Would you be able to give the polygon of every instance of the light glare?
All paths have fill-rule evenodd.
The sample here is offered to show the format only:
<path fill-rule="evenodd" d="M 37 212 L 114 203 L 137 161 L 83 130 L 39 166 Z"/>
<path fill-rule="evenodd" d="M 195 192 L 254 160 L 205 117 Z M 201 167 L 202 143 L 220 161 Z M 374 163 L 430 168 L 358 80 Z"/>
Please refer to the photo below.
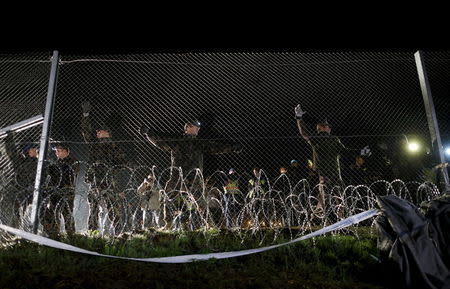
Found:
<path fill-rule="evenodd" d="M 419 145 L 417 143 L 413 142 L 408 144 L 408 148 L 411 152 L 415 152 L 419 150 Z"/>

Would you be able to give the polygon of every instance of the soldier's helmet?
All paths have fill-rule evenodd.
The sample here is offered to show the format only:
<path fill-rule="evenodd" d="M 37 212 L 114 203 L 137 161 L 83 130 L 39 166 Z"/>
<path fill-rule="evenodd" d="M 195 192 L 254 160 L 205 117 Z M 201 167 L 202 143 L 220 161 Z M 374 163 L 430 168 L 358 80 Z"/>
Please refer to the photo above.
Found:
<path fill-rule="evenodd" d="M 31 143 L 27 143 L 23 145 L 20 151 L 20 152 L 22 155 L 26 155 L 30 149 L 35 148 L 39 148 L 38 144 L 30 142 Z"/>
<path fill-rule="evenodd" d="M 69 145 L 68 147 L 67 143 L 61 142 L 56 142 L 56 143 L 52 145 L 52 150 L 55 150 L 59 148 L 61 149 L 65 149 L 65 150 L 69 151 Z"/>
<path fill-rule="evenodd" d="M 104 130 L 109 132 L 110 133 L 111 133 L 111 129 L 109 125 L 108 126 L 105 122 L 101 122 L 101 121 L 97 123 L 96 128 L 95 130 L 97 131 Z"/>

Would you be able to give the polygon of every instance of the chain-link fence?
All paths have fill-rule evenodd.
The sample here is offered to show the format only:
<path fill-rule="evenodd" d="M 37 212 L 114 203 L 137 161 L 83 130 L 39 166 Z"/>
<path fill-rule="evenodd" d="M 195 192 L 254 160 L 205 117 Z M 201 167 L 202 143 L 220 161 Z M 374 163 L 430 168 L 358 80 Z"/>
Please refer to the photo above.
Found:
<path fill-rule="evenodd" d="M 299 232 L 315 226 L 321 226 L 374 206 L 376 195 L 394 193 L 417 203 L 439 194 L 440 182 L 428 129 L 427 120 L 413 55 L 409 53 L 374 53 L 220 53 L 121 55 L 61 55 L 51 134 L 52 151 L 46 161 L 44 189 L 39 209 L 40 230 L 48 235 L 62 230 L 83 232 L 89 229 L 112 235 L 151 228 L 177 230 L 194 230 L 212 227 L 256 231 L 268 228 L 275 230 L 296 228 Z M 7 111 L 2 116 L 2 126 L 42 113 L 50 65 L 49 56 L 42 61 L 23 62 L 31 56 L 3 56 L 1 105 Z M 431 57 L 429 64 L 431 84 L 443 132 L 448 127 L 445 107 L 447 61 L 440 55 Z M 2 155 L 3 178 L 7 179 L 14 175 L 6 155 Z M 20 220 L 24 214 L 2 213 Z M 39 138 L 40 126 L 35 128 L 34 141 Z M 29 193 L 23 200 L 31 198 Z"/>
<path fill-rule="evenodd" d="M 2 143 L 0 158 L 0 187 L 2 192 L 0 198 L 0 222 L 19 227 L 29 229 L 31 225 L 29 216 L 31 212 L 30 205 L 32 201 L 37 162 L 37 150 L 42 129 L 42 125 L 31 126 L 27 129 L 19 129 L 0 135 Z M 45 104 L 50 67 L 49 54 L 29 54 L 25 55 L 0 55 L 0 106 L 2 110 L 0 117 L 0 128 L 7 128 L 19 123 L 43 114 Z"/>

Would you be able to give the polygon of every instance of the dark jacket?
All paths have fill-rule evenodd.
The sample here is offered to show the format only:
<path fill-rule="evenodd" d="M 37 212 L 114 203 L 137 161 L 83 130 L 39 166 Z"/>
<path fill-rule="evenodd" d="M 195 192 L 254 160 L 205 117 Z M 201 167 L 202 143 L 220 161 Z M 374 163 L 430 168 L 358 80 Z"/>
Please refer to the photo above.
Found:
<path fill-rule="evenodd" d="M 87 169 L 86 180 L 91 183 L 97 180 L 97 185 L 101 187 L 106 187 L 108 186 L 106 178 L 108 174 L 114 167 L 121 166 L 126 164 L 125 154 L 113 140 L 112 138 L 102 138 L 98 139 L 95 134 L 97 133 L 92 127 L 90 117 L 84 117 L 83 115 L 81 123 L 82 134 L 85 142 L 89 145 L 89 158 L 90 168 Z"/>
<path fill-rule="evenodd" d="M 314 135 L 310 135 L 303 120 L 298 117 L 297 123 L 300 133 L 305 140 L 312 146 L 314 169 L 318 172 L 319 176 L 330 178 L 328 179 L 342 180 L 341 174 L 340 159 L 345 153 L 350 153 L 356 156 L 359 150 L 347 148 L 343 145 L 338 137 L 331 135 L 326 132 L 319 132 Z"/>
<path fill-rule="evenodd" d="M 341 169 L 340 160 L 343 155 L 347 153 L 352 153 L 356 154 L 357 150 L 350 149 L 345 147 L 337 136 L 333 136 L 324 132 L 320 132 L 315 135 L 310 137 L 310 141 L 309 142 L 312 147 L 313 151 L 316 168 L 321 176 L 325 176 L 333 178 L 337 178 L 341 179 Z"/>
<path fill-rule="evenodd" d="M 102 138 L 98 139 L 96 136 L 96 131 L 92 127 L 90 117 L 82 117 L 81 125 L 82 133 L 84 140 L 89 146 L 90 151 L 89 160 L 92 163 L 102 163 L 108 165 L 119 165 L 125 163 L 125 156 L 123 152 L 119 147 L 113 140 L 112 138 Z"/>
<path fill-rule="evenodd" d="M 60 188 L 74 187 L 75 178 L 77 173 L 78 173 L 79 169 L 78 165 L 74 159 L 69 156 L 63 159 L 57 159 L 54 163 L 49 166 L 49 171 L 50 181 L 48 185 Z"/>
<path fill-rule="evenodd" d="M 5 140 L 5 151 L 13 166 L 14 171 L 17 182 L 19 186 L 24 187 L 30 187 L 34 186 L 36 175 L 36 171 L 37 167 L 38 159 L 27 156 L 23 156 L 16 150 L 16 146 L 15 137 L 13 131 L 6 136 Z"/>

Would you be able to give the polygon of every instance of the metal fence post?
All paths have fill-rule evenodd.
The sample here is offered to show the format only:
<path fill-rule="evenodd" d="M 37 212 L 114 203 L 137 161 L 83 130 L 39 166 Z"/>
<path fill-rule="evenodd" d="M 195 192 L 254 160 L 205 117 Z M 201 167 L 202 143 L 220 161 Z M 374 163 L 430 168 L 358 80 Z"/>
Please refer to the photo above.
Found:
<path fill-rule="evenodd" d="M 42 189 L 42 180 L 43 174 L 44 162 L 47 157 L 47 153 L 48 143 L 51 125 L 52 121 L 57 81 L 59 57 L 59 52 L 55 50 L 52 57 L 51 68 L 48 86 L 46 105 L 45 109 L 43 126 L 42 131 L 40 142 L 38 161 L 36 173 L 35 184 L 33 194 L 31 221 L 33 228 L 33 233 L 37 233 L 39 221 L 38 217 L 39 205 L 41 197 Z"/>
<path fill-rule="evenodd" d="M 445 162 L 444 152 L 439 129 L 433 100 L 430 87 L 428 78 L 425 67 L 424 59 L 422 51 L 417 51 L 414 55 L 419 78 L 419 80 L 423 97 L 427 116 L 428 124 L 431 136 L 431 140 L 433 145 L 436 143 L 438 150 L 441 164 Z M 449 176 L 447 170 L 444 166 L 442 172 L 445 184 L 445 191 L 450 192 Z"/>

